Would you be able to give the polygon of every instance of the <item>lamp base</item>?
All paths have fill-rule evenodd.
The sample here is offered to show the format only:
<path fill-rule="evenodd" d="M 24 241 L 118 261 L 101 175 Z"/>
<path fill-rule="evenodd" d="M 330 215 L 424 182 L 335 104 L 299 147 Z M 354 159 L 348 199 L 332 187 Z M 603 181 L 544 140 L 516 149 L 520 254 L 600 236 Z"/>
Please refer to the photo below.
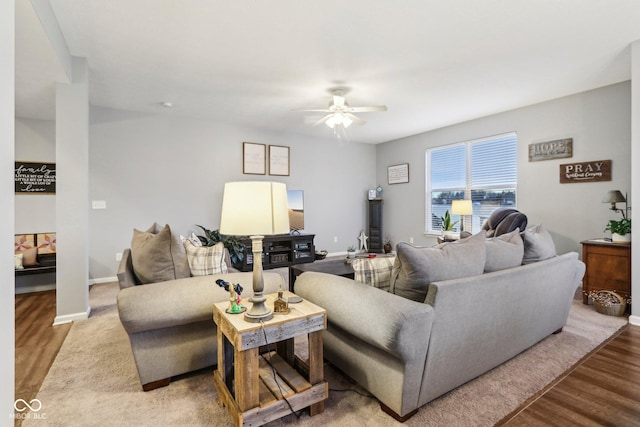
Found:
<path fill-rule="evenodd" d="M 265 305 L 266 298 L 262 295 L 258 296 L 256 295 L 248 300 L 253 303 L 251 308 L 246 312 L 244 317 L 245 321 L 254 323 L 258 323 L 262 321 L 266 321 L 273 318 L 273 311 Z"/>

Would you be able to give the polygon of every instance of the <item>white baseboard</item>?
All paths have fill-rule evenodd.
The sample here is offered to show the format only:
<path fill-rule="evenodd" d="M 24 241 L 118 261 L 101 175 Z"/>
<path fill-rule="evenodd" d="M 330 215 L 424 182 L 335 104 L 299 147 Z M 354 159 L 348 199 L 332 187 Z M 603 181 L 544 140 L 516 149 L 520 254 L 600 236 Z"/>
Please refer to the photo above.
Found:
<path fill-rule="evenodd" d="M 631 315 L 633 316 L 629 316 L 629 322 L 631 325 L 640 326 L 640 316 Z"/>
<path fill-rule="evenodd" d="M 91 279 L 89 281 L 89 286 L 96 284 L 108 283 L 113 282 L 117 282 L 118 280 L 116 275 L 112 277 L 97 278 Z"/>
<path fill-rule="evenodd" d="M 86 312 L 82 312 L 65 315 L 55 317 L 53 325 L 54 326 L 72 322 L 78 320 L 83 320 L 88 319 L 92 308 L 89 307 Z"/>

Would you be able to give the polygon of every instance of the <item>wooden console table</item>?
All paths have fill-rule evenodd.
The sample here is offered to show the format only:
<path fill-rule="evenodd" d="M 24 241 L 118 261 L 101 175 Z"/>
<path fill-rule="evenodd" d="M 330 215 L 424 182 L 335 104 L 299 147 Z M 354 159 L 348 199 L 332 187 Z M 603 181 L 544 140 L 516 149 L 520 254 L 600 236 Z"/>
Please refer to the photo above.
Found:
<path fill-rule="evenodd" d="M 243 314 L 230 314 L 225 312 L 229 302 L 215 303 L 213 316 L 218 329 L 218 366 L 214 374 L 214 383 L 221 402 L 226 408 L 236 426 L 258 426 L 280 418 L 291 413 L 291 409 L 298 411 L 309 406 L 311 417 L 324 411 L 324 401 L 328 396 L 328 383 L 324 381 L 322 332 L 326 327 L 326 310 L 303 299 L 299 304 L 289 304 L 290 312 L 285 315 L 274 314 L 273 318 L 263 324 L 246 322 Z M 308 362 L 302 361 L 295 355 L 293 337 L 308 334 Z M 276 351 L 260 353 L 260 347 L 275 344 Z M 272 307 L 277 294 L 267 295 L 267 305 Z M 277 385 L 272 368 L 276 371 Z"/>
<path fill-rule="evenodd" d="M 586 266 L 586 271 L 583 280 L 583 303 L 588 304 L 588 292 L 600 290 L 620 291 L 623 296 L 631 297 L 631 247 L 630 243 L 615 243 L 604 241 L 600 239 L 582 241 L 582 259 Z"/>

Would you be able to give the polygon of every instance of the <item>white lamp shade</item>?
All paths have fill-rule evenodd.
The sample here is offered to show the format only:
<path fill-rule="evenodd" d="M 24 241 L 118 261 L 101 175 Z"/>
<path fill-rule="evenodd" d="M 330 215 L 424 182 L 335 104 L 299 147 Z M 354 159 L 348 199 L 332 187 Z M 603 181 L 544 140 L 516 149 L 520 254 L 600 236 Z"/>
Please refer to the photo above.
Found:
<path fill-rule="evenodd" d="M 268 235 L 289 233 L 288 207 L 286 185 L 282 183 L 268 182 L 231 182 L 225 184 L 222 207 L 220 233 L 228 235 Z"/>
<path fill-rule="evenodd" d="M 452 200 L 452 206 L 451 213 L 455 215 L 472 215 L 473 213 L 472 204 L 471 200 Z"/>

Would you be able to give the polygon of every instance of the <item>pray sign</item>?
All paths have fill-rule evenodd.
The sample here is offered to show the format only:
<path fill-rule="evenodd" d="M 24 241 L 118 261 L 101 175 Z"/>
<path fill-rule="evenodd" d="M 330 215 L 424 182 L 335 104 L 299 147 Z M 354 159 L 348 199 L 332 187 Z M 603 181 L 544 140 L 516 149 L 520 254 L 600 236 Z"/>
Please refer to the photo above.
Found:
<path fill-rule="evenodd" d="M 564 164 L 560 165 L 560 183 L 573 183 L 588 182 L 611 181 L 611 160 L 602 160 L 596 161 L 578 163 Z"/>

